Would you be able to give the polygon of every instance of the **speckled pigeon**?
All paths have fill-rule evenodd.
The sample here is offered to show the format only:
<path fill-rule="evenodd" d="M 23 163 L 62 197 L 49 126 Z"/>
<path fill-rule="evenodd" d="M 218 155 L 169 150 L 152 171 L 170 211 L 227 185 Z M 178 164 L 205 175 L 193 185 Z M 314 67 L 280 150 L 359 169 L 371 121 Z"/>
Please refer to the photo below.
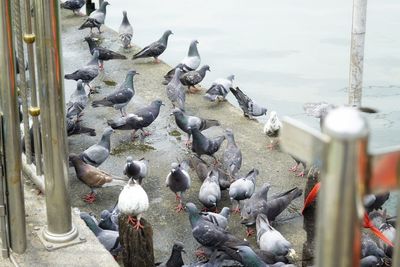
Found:
<path fill-rule="evenodd" d="M 157 58 L 166 50 L 169 36 L 173 34 L 171 30 L 167 30 L 158 41 L 156 41 L 145 47 L 140 51 L 136 54 L 134 55 L 132 59 L 154 57 L 157 63 L 161 61 Z"/>
<path fill-rule="evenodd" d="M 108 157 L 110 153 L 110 137 L 111 135 L 114 131 L 110 127 L 106 127 L 104 131 L 100 141 L 98 143 L 91 146 L 84 151 L 79 155 L 82 160 L 86 163 L 96 167 L 100 166 Z"/>
<path fill-rule="evenodd" d="M 90 33 L 92 33 L 92 28 L 97 28 L 99 33 L 101 33 L 100 28 L 103 23 L 104 25 L 106 14 L 106 6 L 110 4 L 106 1 L 105 1 L 101 4 L 100 8 L 92 12 L 82 25 L 77 29 L 81 30 L 86 28 L 90 28 Z"/>
<path fill-rule="evenodd" d="M 120 111 L 122 116 L 127 116 L 125 109 L 127 105 L 133 97 L 135 93 L 133 82 L 133 77 L 138 74 L 135 70 L 130 70 L 127 74 L 125 80 L 120 89 L 112 92 L 101 100 L 94 100 L 92 103 L 92 107 L 99 107 L 101 106 L 112 107 Z"/>
<path fill-rule="evenodd" d="M 131 47 L 131 42 L 133 34 L 133 28 L 130 23 L 127 16 L 127 11 L 123 11 L 123 19 L 119 28 L 119 32 L 118 30 L 120 40 L 124 48 L 126 49 Z"/>
<path fill-rule="evenodd" d="M 222 228 L 223 229 L 227 229 L 228 225 L 228 220 L 230 212 L 230 210 L 228 207 L 224 207 L 220 212 L 221 213 L 209 212 L 201 212 L 201 216 L 206 220 L 210 222 L 211 222 L 217 226 Z"/>
<path fill-rule="evenodd" d="M 188 86 L 189 93 L 190 92 L 195 92 L 201 90 L 197 88 L 196 89 L 195 85 L 199 84 L 204 78 L 206 74 L 206 71 L 210 71 L 210 67 L 207 65 L 203 65 L 199 70 L 195 70 L 187 72 L 181 75 L 180 76 L 180 80 L 183 85 Z M 193 90 L 190 89 L 192 88 Z"/>
<path fill-rule="evenodd" d="M 76 90 L 71 94 L 69 102 L 67 104 L 67 112 L 66 116 L 69 117 L 75 116 L 79 116 L 84 109 L 86 108 L 88 101 L 88 97 L 85 91 L 82 80 L 78 80 Z"/>
<path fill-rule="evenodd" d="M 211 86 L 206 92 L 204 96 L 204 98 L 208 100 L 213 102 L 216 101 L 225 101 L 226 95 L 228 94 L 231 87 L 234 79 L 234 75 L 231 75 L 226 78 L 220 78 L 214 81 Z"/>
<path fill-rule="evenodd" d="M 185 91 L 182 84 L 179 79 L 180 74 L 181 75 L 182 71 L 179 67 L 178 69 L 176 69 L 175 73 L 171 81 L 167 84 L 166 89 L 166 93 L 174 108 L 176 107 L 182 110 L 183 112 L 185 109 L 185 104 L 186 96 Z"/>

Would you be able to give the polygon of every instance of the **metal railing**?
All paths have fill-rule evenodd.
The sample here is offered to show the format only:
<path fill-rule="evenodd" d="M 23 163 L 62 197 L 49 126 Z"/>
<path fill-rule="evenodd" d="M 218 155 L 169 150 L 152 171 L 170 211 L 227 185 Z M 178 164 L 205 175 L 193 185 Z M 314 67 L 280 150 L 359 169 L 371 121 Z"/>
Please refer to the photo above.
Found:
<path fill-rule="evenodd" d="M 47 249 L 51 250 L 82 242 L 78 237 L 78 232 L 72 223 L 70 201 L 68 193 L 68 165 L 67 158 L 68 152 L 65 120 L 59 118 L 65 118 L 64 91 L 60 34 L 59 2 L 50 0 L 35 0 L 34 14 L 31 14 L 31 0 L 1 0 L 0 5 L 0 99 L 0 110 L 3 120 L 4 135 L 2 136 L 4 147 L 1 155 L 4 160 L 4 165 L 0 165 L 6 179 L 3 189 L 5 210 L 8 220 L 0 221 L 2 244 L 8 244 L 12 251 L 18 253 L 23 253 L 26 248 L 26 236 L 22 173 L 29 177 L 45 195 L 46 200 L 47 224 L 38 231 L 38 236 Z M 18 106 L 22 108 L 22 121 L 23 143 L 24 153 L 21 153 L 21 133 Z M 26 56 L 28 60 L 28 72 L 26 72 Z M 1 206 L 3 201 L 0 201 L 0 220 L 2 212 Z M 18 63 L 19 75 L 15 72 Z M 8 251 L 2 255 L 8 256 Z"/>

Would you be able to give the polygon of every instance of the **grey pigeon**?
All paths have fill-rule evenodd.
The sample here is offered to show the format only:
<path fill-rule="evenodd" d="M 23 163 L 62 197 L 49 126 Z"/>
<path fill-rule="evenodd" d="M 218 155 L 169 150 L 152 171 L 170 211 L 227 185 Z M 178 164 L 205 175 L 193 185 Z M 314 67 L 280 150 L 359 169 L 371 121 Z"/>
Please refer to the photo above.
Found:
<path fill-rule="evenodd" d="M 71 94 L 69 102 L 67 104 L 67 112 L 66 116 L 69 117 L 75 116 L 79 116 L 84 109 L 86 108 L 88 101 L 88 97 L 85 91 L 82 80 L 78 80 L 76 90 Z"/>
<path fill-rule="evenodd" d="M 204 98 L 208 100 L 213 102 L 216 101 L 225 101 L 226 95 L 228 94 L 231 87 L 234 79 L 234 75 L 231 75 L 226 78 L 220 78 L 214 81 L 211 86 L 206 92 L 204 96 Z"/>
<path fill-rule="evenodd" d="M 220 136 L 212 139 L 208 138 L 202 134 L 198 128 L 194 127 L 190 129 L 193 136 L 192 149 L 193 152 L 197 154 L 199 157 L 204 154 L 213 157 L 215 160 L 215 158 L 214 154 L 218 151 L 221 145 L 225 139 L 225 136 Z"/>
<path fill-rule="evenodd" d="M 142 179 L 146 177 L 148 173 L 148 161 L 143 158 L 142 158 L 138 160 L 134 160 L 131 156 L 127 156 L 126 163 L 124 167 L 123 173 L 128 177 L 135 180 L 140 184 L 142 183 Z"/>
<path fill-rule="evenodd" d="M 277 216 L 284 210 L 288 207 L 291 202 L 302 195 L 302 190 L 296 187 L 282 193 L 275 194 L 267 199 L 267 195 L 270 187 L 269 183 L 265 183 L 259 190 L 254 193 L 250 199 L 244 201 L 242 210 L 241 211 L 242 220 L 241 223 L 249 226 L 255 224 L 258 214 L 266 214 L 269 221 L 274 221 Z"/>
<path fill-rule="evenodd" d="M 201 131 L 202 131 L 211 127 L 215 126 L 219 126 L 221 124 L 216 120 L 208 119 L 204 119 L 199 117 L 186 115 L 183 111 L 178 108 L 176 108 L 172 110 L 171 115 L 174 115 L 176 124 L 181 130 L 188 134 L 188 138 L 187 143 L 188 145 L 190 143 L 191 133 L 191 128 L 197 128 Z"/>
<path fill-rule="evenodd" d="M 118 130 L 135 130 L 132 134 L 132 138 L 135 131 L 140 129 L 145 135 L 149 135 L 149 133 L 145 133 L 143 129 L 148 126 L 158 117 L 161 105 L 164 105 L 161 100 L 155 100 L 149 105 L 145 107 L 141 108 L 137 110 L 133 113 L 129 114 L 125 117 L 120 118 L 115 120 L 108 120 L 107 122 L 113 129 Z"/>
<path fill-rule="evenodd" d="M 66 9 L 73 11 L 73 12 L 76 16 L 77 14 L 80 15 L 80 10 L 85 3 L 85 0 L 67 0 L 67 1 L 60 3 L 60 7 Z"/>
<path fill-rule="evenodd" d="M 191 225 L 193 238 L 203 246 L 210 249 L 215 250 L 217 249 L 226 253 L 230 256 L 236 259 L 241 260 L 231 248 L 233 247 L 241 245 L 247 246 L 249 245 L 247 241 L 241 240 L 225 230 L 208 221 L 204 220 L 196 206 L 192 203 L 187 203 L 186 208 L 189 214 L 189 220 Z"/>
<path fill-rule="evenodd" d="M 280 130 L 282 126 L 282 124 L 277 115 L 276 111 L 271 111 L 268 119 L 265 125 L 264 124 L 263 132 L 266 134 L 270 141 L 270 143 L 267 147 L 271 149 L 275 148 L 273 147 L 279 142 L 275 142 L 270 138 L 275 138 L 279 136 Z"/>
<path fill-rule="evenodd" d="M 166 93 L 174 108 L 176 107 L 182 110 L 183 112 L 185 109 L 185 100 L 186 98 L 185 91 L 182 84 L 179 79 L 180 75 L 181 75 L 182 71 L 179 67 L 175 72 L 175 73 L 171 81 L 167 84 L 166 89 Z"/>
<path fill-rule="evenodd" d="M 385 192 L 387 193 L 377 194 L 370 194 L 365 196 L 364 199 L 364 206 L 368 212 L 370 212 L 374 210 L 382 209 L 382 205 L 388 200 L 390 196 L 390 192 Z"/>
<path fill-rule="evenodd" d="M 172 248 L 171 254 L 170 257 L 167 262 L 159 264 L 156 263 L 155 266 L 164 267 L 182 267 L 184 264 L 182 257 L 182 252 L 186 253 L 185 249 L 184 251 L 184 246 L 182 242 L 175 242 Z"/>
<path fill-rule="evenodd" d="M 104 230 L 97 226 L 95 222 L 89 214 L 85 212 L 81 212 L 80 215 L 81 218 L 86 224 L 89 228 L 96 236 L 100 243 L 114 256 L 116 256 L 122 249 L 121 245 L 120 244 L 119 231 Z"/>
<path fill-rule="evenodd" d="M 383 235 L 394 244 L 395 243 L 396 235 L 396 230 L 391 224 L 387 223 L 383 223 L 379 228 Z M 391 246 L 390 246 L 382 240 L 379 239 L 379 247 L 383 249 L 385 253 L 388 257 L 392 258 L 393 251 L 393 247 Z"/>
<path fill-rule="evenodd" d="M 191 184 L 191 178 L 188 172 L 189 164 L 185 161 L 180 162 L 182 163 L 175 163 L 175 162 L 171 164 L 171 169 L 169 173 L 166 178 L 166 186 L 170 188 L 171 191 L 175 193 L 176 197 L 176 198 L 179 202 L 178 206 L 176 207 L 176 211 L 179 212 L 185 209 L 182 203 L 183 201 L 183 196 L 186 191 L 190 188 Z"/>
<path fill-rule="evenodd" d="M 166 50 L 169 36 L 173 34 L 171 30 L 167 30 L 158 41 L 156 41 L 145 47 L 140 51 L 136 54 L 134 55 L 132 59 L 154 57 L 157 63 L 159 63 L 160 62 L 158 58 L 162 53 Z"/>
<path fill-rule="evenodd" d="M 199 90 L 201 89 L 196 88 L 195 85 L 199 84 L 204 78 L 206 74 L 206 71 L 210 71 L 210 67 L 207 65 L 203 65 L 199 70 L 195 70 L 187 72 L 181 75 L 180 76 L 180 80 L 183 85 L 188 86 L 189 93 L 190 92 L 194 92 Z M 193 88 L 193 91 L 190 89 Z"/>
<path fill-rule="evenodd" d="M 300 164 L 303 166 L 303 170 L 298 174 L 295 175 L 302 178 L 305 174 L 306 170 L 307 167 L 306 162 L 303 161 L 292 155 L 289 155 L 295 160 L 296 164 L 297 165 L 292 166 L 289 170 L 289 171 L 294 172 L 296 172 L 297 171 Z"/>
<path fill-rule="evenodd" d="M 93 107 L 99 107 L 101 106 L 112 107 L 120 111 L 122 116 L 127 116 L 125 109 L 127 105 L 133 97 L 135 93 L 133 82 L 133 77 L 138 73 L 134 70 L 130 70 L 127 74 L 125 80 L 120 89 L 113 92 L 108 95 L 100 100 L 95 100 L 91 103 Z"/>
<path fill-rule="evenodd" d="M 100 141 L 96 144 L 93 145 L 88 148 L 79 155 L 82 160 L 86 163 L 96 167 L 100 166 L 108 157 L 110 153 L 110 137 L 113 132 L 114 132 L 112 128 L 108 127 L 104 129 L 104 131 Z"/>
<path fill-rule="evenodd" d="M 362 233 L 361 242 L 361 257 L 363 258 L 369 256 L 374 256 L 378 258 L 378 259 L 382 259 L 386 257 L 385 253 L 384 252 L 381 248 L 379 248 L 377 244 L 368 234 L 364 233 Z"/>
<path fill-rule="evenodd" d="M 371 255 L 366 257 L 365 257 L 360 260 L 360 266 L 363 267 L 369 267 L 382 266 L 382 264 L 383 262 L 379 260 L 376 256 Z"/>
<path fill-rule="evenodd" d="M 224 207 L 220 212 L 221 213 L 209 212 L 201 212 L 201 216 L 207 221 L 211 222 L 217 226 L 222 228 L 223 229 L 227 229 L 228 225 L 228 220 L 230 212 L 230 210 L 228 207 Z"/>
<path fill-rule="evenodd" d="M 114 207 L 111 211 L 107 210 L 107 209 L 102 211 L 100 215 L 100 219 L 101 218 L 98 224 L 99 227 L 105 230 L 119 231 L 119 226 L 118 221 L 119 211 L 117 207 Z"/>
<path fill-rule="evenodd" d="M 233 212 L 235 212 L 239 213 L 240 211 L 240 201 L 243 200 L 250 198 L 253 194 L 255 190 L 256 178 L 258 176 L 259 172 L 257 169 L 253 168 L 245 177 L 242 177 L 234 181 L 230 186 L 229 191 L 229 195 L 232 202 L 237 201 L 237 206 L 233 208 Z"/>
<path fill-rule="evenodd" d="M 234 135 L 232 129 L 227 129 L 225 130 L 225 134 L 227 141 L 227 145 L 224 151 L 223 156 L 223 165 L 228 174 L 232 180 L 233 180 L 236 174 L 240 169 L 242 164 L 242 154 L 240 149 L 237 145 L 235 141 Z"/>
<path fill-rule="evenodd" d="M 126 49 L 131 47 L 131 42 L 133 34 L 133 28 L 130 23 L 127 16 L 127 11 L 123 11 L 123 19 L 119 28 L 119 32 L 118 30 L 120 40 L 124 48 Z"/>
<path fill-rule="evenodd" d="M 93 55 L 94 51 L 97 50 L 99 51 L 99 58 L 98 56 L 99 64 L 99 68 L 102 69 L 104 68 L 103 63 L 103 61 L 106 61 L 116 59 L 128 59 L 123 55 L 106 48 L 97 45 L 96 41 L 91 37 L 85 37 L 85 39 L 84 39 L 88 44 L 90 53 Z"/>
<path fill-rule="evenodd" d="M 242 263 L 244 267 L 276 267 L 289 266 L 294 267 L 295 265 L 290 264 L 286 264 L 282 262 L 278 262 L 271 265 L 267 264 L 264 262 L 262 260 L 250 247 L 246 246 L 237 246 L 237 253 L 240 255 L 241 259 L 241 263 Z"/>
<path fill-rule="evenodd" d="M 85 163 L 78 155 L 70 153 L 69 160 L 72 164 L 75 169 L 76 175 L 78 179 L 84 183 L 90 188 L 91 192 L 84 197 L 84 200 L 89 203 L 93 203 L 96 199 L 96 194 L 94 188 L 102 187 L 105 183 L 110 183 L 113 181 L 113 177 L 109 174 L 105 172 L 100 170 L 93 166 Z"/>
<path fill-rule="evenodd" d="M 295 252 L 292 247 L 292 244 L 283 237 L 281 233 L 271 226 L 267 217 L 265 214 L 259 214 L 256 220 L 257 238 L 257 242 L 261 250 L 266 251 L 273 254 L 273 255 L 280 256 L 290 257 L 294 256 Z"/>
<path fill-rule="evenodd" d="M 164 77 L 168 82 L 171 78 L 172 78 L 174 74 L 176 69 L 180 68 L 185 72 L 196 70 L 200 65 L 201 59 L 198 50 L 197 46 L 198 42 L 197 40 L 193 40 L 190 45 L 189 48 L 187 56 L 174 68 L 167 73 Z"/>
<path fill-rule="evenodd" d="M 92 33 L 92 28 L 97 28 L 99 33 L 101 33 L 100 29 L 102 24 L 104 24 L 106 15 L 106 7 L 110 4 L 106 1 L 105 1 L 101 4 L 100 8 L 92 12 L 82 25 L 77 29 L 81 30 L 86 28 L 90 28 L 90 33 Z"/>
<path fill-rule="evenodd" d="M 205 209 L 217 208 L 217 204 L 221 199 L 221 192 L 218 179 L 218 172 L 214 170 L 211 170 L 208 175 L 206 179 L 203 182 L 199 190 L 199 199 L 202 204 L 207 208 Z"/>
<path fill-rule="evenodd" d="M 74 116 L 70 117 L 67 117 L 67 136 L 69 136 L 86 133 L 87 134 L 91 136 L 96 136 L 96 134 L 95 129 L 83 126 L 81 124 L 82 118 L 81 120 L 82 113 L 79 115 Z"/>
<path fill-rule="evenodd" d="M 262 107 L 257 104 L 245 94 L 237 87 L 235 88 L 231 87 L 230 90 L 233 94 L 237 100 L 240 107 L 243 111 L 245 117 L 247 117 L 251 119 L 254 117 L 261 116 L 265 115 L 267 113 L 267 109 L 263 107 Z"/>
<path fill-rule="evenodd" d="M 93 91 L 89 84 L 93 79 L 97 77 L 99 73 L 98 60 L 99 55 L 99 51 L 96 50 L 93 54 L 92 58 L 86 65 L 81 68 L 70 74 L 66 74 L 64 77 L 66 79 L 78 81 L 78 80 L 82 80 L 83 83 L 89 87 Z"/>

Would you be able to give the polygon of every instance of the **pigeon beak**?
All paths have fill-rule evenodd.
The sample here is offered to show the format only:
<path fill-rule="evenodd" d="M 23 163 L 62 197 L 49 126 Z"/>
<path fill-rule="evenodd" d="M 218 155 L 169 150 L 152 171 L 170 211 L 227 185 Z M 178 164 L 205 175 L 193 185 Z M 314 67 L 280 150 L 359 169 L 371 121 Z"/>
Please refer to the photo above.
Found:
<path fill-rule="evenodd" d="M 186 251 L 184 249 L 180 250 L 186 254 Z"/>
<path fill-rule="evenodd" d="M 140 73 L 136 72 L 135 75 L 140 75 Z"/>
<path fill-rule="evenodd" d="M 171 116 L 175 113 L 171 112 L 170 115 Z"/>
<path fill-rule="evenodd" d="M 165 104 L 163 103 L 160 104 L 163 106 L 165 106 Z"/>

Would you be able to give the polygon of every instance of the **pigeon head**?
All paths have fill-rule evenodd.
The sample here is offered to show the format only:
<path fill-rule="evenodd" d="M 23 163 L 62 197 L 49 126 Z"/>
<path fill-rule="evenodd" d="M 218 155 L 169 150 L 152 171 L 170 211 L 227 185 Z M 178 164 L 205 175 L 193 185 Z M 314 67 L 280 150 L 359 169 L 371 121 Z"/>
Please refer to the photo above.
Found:
<path fill-rule="evenodd" d="M 106 6 L 110 5 L 108 1 L 105 1 L 101 4 L 100 9 L 105 10 Z"/>
<path fill-rule="evenodd" d="M 225 134 L 228 140 L 229 139 L 234 137 L 233 130 L 229 128 L 228 128 L 226 129 L 225 130 Z"/>
<path fill-rule="evenodd" d="M 111 214 L 108 210 L 103 210 L 100 215 L 101 219 L 103 219 L 103 220 L 108 218 L 112 215 Z"/>
<path fill-rule="evenodd" d="M 127 15 L 127 11 L 124 10 L 123 12 L 123 16 L 126 17 Z"/>
<path fill-rule="evenodd" d="M 197 48 L 197 44 L 200 43 L 196 40 L 193 40 L 190 45 L 188 53 L 188 56 L 199 56 L 199 55 Z"/>
<path fill-rule="evenodd" d="M 262 266 L 262 262 L 258 257 L 256 253 L 248 246 L 236 246 L 237 251 L 236 251 L 240 256 L 242 259 L 242 261 L 247 263 L 248 262 L 255 263 L 254 267 L 255 266 Z"/>
<path fill-rule="evenodd" d="M 73 164 L 81 159 L 79 157 L 78 155 L 74 153 L 70 153 L 69 156 L 69 161 Z"/>
<path fill-rule="evenodd" d="M 111 127 L 107 127 L 103 132 L 103 136 L 109 136 L 114 132 L 115 132 Z"/>
<path fill-rule="evenodd" d="M 255 224 L 255 219 L 256 221 L 255 215 L 256 215 L 254 210 L 249 206 L 245 206 L 242 210 L 241 208 L 241 219 L 240 223 L 246 225 L 246 226 L 250 226 Z"/>
<path fill-rule="evenodd" d="M 164 44 L 165 45 L 167 45 L 168 40 L 169 36 L 173 34 L 174 33 L 170 30 L 166 30 L 168 31 L 165 31 L 159 41 L 160 42 Z"/>
<path fill-rule="evenodd" d="M 172 173 L 176 172 L 179 168 L 179 164 L 174 162 L 172 163 L 171 164 L 171 171 Z"/>
<path fill-rule="evenodd" d="M 203 69 L 207 71 L 211 71 L 210 68 L 210 66 L 209 65 L 205 65 L 200 69 Z"/>
<path fill-rule="evenodd" d="M 133 160 L 134 159 L 130 156 L 129 155 L 126 159 L 126 162 L 132 162 Z"/>
<path fill-rule="evenodd" d="M 186 209 L 189 213 L 189 215 L 195 215 L 197 214 L 198 216 L 199 212 L 199 211 L 195 204 L 191 202 L 187 202 L 189 203 L 186 203 Z"/>
<path fill-rule="evenodd" d="M 182 110 L 178 108 L 174 108 L 171 112 L 170 115 L 176 115 L 183 114 L 183 111 Z"/>
<path fill-rule="evenodd" d="M 225 207 L 221 210 L 220 214 L 225 217 L 228 218 L 228 217 L 230 213 L 230 209 L 229 207 Z"/>
<path fill-rule="evenodd" d="M 170 30 L 168 30 L 164 32 L 164 35 L 167 36 L 171 35 L 174 33 Z"/>
<path fill-rule="evenodd" d="M 127 73 L 127 77 L 132 77 L 136 75 L 137 75 L 141 74 L 135 71 L 137 70 L 129 70 Z"/>
<path fill-rule="evenodd" d="M 89 214 L 85 212 L 81 212 L 80 215 L 80 217 L 93 232 L 96 236 L 101 232 L 101 230 L 96 224 L 96 223 L 90 215 L 91 214 Z"/>
<path fill-rule="evenodd" d="M 217 200 L 216 196 L 212 195 L 208 195 L 210 196 L 207 196 L 208 203 L 212 205 L 213 206 L 217 206 Z"/>
<path fill-rule="evenodd" d="M 227 78 L 228 80 L 233 81 L 235 77 L 234 75 L 229 75 Z"/>
<path fill-rule="evenodd" d="M 158 107 L 162 106 L 163 105 L 165 104 L 161 101 L 163 100 L 159 100 L 159 99 L 154 101 L 153 100 L 152 105 L 154 105 Z"/>
<path fill-rule="evenodd" d="M 186 251 L 184 249 L 184 244 L 182 242 L 176 241 L 173 246 L 173 250 L 180 252 L 182 252 L 186 253 Z"/>

